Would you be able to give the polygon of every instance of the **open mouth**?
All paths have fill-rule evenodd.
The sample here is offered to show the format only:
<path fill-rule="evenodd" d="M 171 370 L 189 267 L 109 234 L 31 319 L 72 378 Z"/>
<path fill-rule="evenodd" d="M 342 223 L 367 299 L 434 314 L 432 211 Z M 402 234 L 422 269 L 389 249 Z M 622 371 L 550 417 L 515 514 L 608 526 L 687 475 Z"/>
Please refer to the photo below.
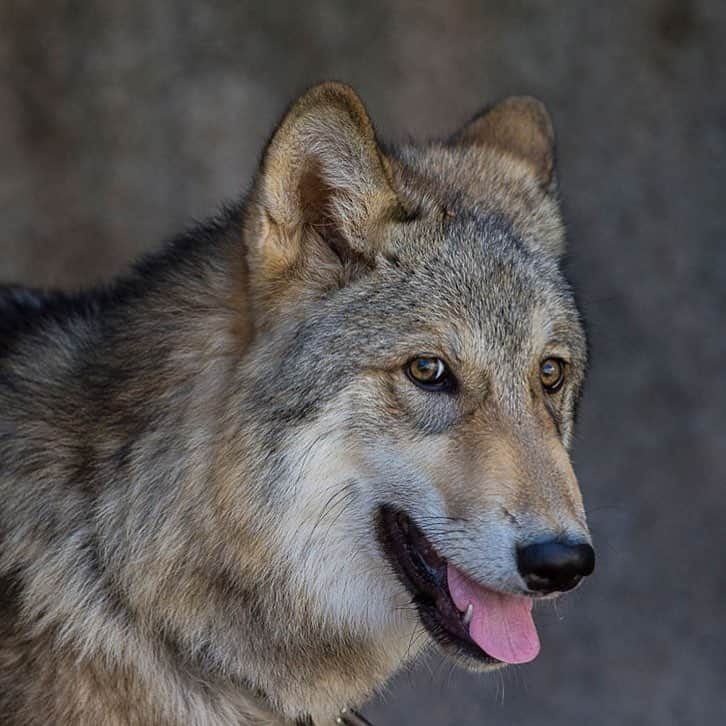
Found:
<path fill-rule="evenodd" d="M 398 576 L 410 594 L 423 624 L 439 645 L 457 655 L 464 655 L 486 664 L 509 663 L 523 663 L 533 660 L 539 652 L 539 639 L 531 615 L 532 599 L 495 591 L 474 582 L 439 554 L 420 529 L 404 512 L 385 506 L 379 509 L 378 527 L 379 537 L 385 553 Z"/>

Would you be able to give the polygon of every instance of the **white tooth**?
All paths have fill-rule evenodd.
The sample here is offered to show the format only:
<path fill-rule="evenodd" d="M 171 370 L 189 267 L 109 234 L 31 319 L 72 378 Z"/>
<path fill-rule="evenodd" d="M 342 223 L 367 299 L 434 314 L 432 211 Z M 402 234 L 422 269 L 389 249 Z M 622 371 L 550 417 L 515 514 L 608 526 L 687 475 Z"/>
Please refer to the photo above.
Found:
<path fill-rule="evenodd" d="M 465 612 L 462 618 L 462 623 L 466 626 L 468 626 L 473 616 L 473 604 L 469 603 Z"/>

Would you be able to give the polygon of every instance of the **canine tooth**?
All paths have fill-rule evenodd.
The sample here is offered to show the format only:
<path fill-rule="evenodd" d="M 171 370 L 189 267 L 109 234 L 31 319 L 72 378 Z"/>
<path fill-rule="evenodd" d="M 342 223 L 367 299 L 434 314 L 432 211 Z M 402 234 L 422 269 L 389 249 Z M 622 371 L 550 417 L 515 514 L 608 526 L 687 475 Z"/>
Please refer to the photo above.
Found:
<path fill-rule="evenodd" d="M 468 626 L 473 616 L 473 604 L 469 603 L 466 610 L 463 615 L 462 619 L 462 623 Z"/>

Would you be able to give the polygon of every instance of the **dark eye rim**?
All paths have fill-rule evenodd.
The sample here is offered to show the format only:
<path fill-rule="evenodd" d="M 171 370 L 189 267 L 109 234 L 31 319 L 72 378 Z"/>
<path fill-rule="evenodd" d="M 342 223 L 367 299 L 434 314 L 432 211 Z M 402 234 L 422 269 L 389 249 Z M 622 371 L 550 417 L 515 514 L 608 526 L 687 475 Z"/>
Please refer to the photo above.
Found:
<path fill-rule="evenodd" d="M 548 356 L 540 361 L 540 379 L 543 389 L 549 394 L 557 393 L 563 386 L 566 376 L 567 362 L 564 360 L 555 356 Z M 555 361 L 559 366 L 560 374 L 556 382 L 550 385 L 545 384 L 541 379 L 542 366 L 549 361 Z"/>
<path fill-rule="evenodd" d="M 410 358 L 403 367 L 406 375 L 409 380 L 420 389 L 429 392 L 441 392 L 450 393 L 455 391 L 457 387 L 457 381 L 447 361 L 439 355 L 431 353 L 420 353 Z M 443 364 L 445 373 L 443 377 L 438 381 L 431 383 L 422 382 L 414 377 L 411 371 L 411 365 L 417 360 L 422 358 L 435 359 L 440 361 Z"/>

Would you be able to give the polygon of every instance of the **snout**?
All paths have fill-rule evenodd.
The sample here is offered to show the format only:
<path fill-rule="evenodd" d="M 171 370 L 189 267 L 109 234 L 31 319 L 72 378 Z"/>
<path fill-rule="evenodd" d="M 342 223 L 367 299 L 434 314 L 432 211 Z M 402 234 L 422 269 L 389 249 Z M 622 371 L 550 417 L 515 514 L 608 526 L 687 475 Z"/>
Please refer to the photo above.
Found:
<path fill-rule="evenodd" d="M 577 543 L 558 540 L 549 540 L 520 547 L 517 551 L 517 563 L 519 572 L 530 590 L 547 593 L 568 591 L 572 589 L 586 576 L 590 575 L 594 570 L 595 554 L 591 544 L 581 542 Z"/>

